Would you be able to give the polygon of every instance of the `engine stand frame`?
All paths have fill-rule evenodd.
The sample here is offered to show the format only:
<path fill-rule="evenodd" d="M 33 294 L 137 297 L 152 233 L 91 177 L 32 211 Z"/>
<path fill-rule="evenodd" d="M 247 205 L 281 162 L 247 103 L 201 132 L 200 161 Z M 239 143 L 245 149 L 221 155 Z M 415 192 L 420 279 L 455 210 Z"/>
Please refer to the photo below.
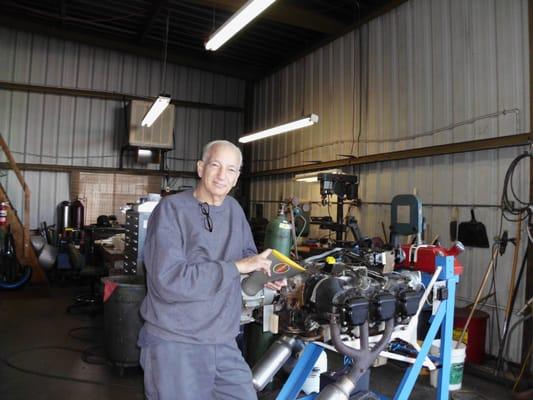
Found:
<path fill-rule="evenodd" d="M 456 286 L 459 280 L 459 276 L 454 274 L 454 256 L 437 256 L 436 265 L 442 269 L 437 281 L 445 281 L 445 286 L 447 290 L 447 299 L 442 299 L 436 313 L 432 316 L 430 326 L 413 365 L 408 367 L 394 396 L 393 400 L 408 400 L 435 337 L 439 328 L 441 333 L 441 341 L 440 354 L 438 358 L 441 367 L 438 372 L 436 400 L 449 400 L 449 383 L 451 368 L 451 361 L 453 328 L 455 301 Z M 311 342 L 305 348 L 286 382 L 275 400 L 292 400 L 296 399 L 305 381 L 323 350 L 322 346 Z M 300 398 L 298 400 L 314 400 L 318 394 L 314 393 Z M 379 395 L 382 400 L 388 400 L 385 396 Z"/>

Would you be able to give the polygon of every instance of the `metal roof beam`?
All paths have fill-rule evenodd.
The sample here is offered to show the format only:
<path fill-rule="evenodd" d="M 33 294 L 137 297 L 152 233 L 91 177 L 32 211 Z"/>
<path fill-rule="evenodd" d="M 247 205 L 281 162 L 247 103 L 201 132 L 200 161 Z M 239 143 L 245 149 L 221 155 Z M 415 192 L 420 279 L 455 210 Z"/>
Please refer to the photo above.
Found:
<path fill-rule="evenodd" d="M 497 149 L 508 147 L 521 146 L 529 145 L 530 132 L 511 135 L 454 143 L 424 147 L 374 154 L 358 157 L 325 161 L 317 163 L 293 166 L 268 170 L 262 170 L 253 172 L 244 178 L 256 178 L 264 176 L 269 176 L 308 172 L 357 165 L 364 165 L 376 163 L 436 156 Z"/>
<path fill-rule="evenodd" d="M 137 41 L 140 44 L 144 43 L 147 34 L 153 26 L 162 9 L 167 5 L 168 0 L 153 0 L 149 16 L 146 22 L 138 36 Z"/>
<path fill-rule="evenodd" d="M 381 6 L 374 9 L 367 14 L 361 15 L 361 19 L 350 25 L 344 26 L 342 30 L 335 33 L 327 37 L 321 41 L 317 40 L 314 43 L 297 54 L 289 56 L 278 65 L 266 72 L 265 76 L 269 76 L 289 65 L 299 60 L 332 42 L 338 38 L 356 29 L 374 19 L 390 11 L 408 1 L 409 0 L 388 0 L 381 5 Z"/>
<path fill-rule="evenodd" d="M 161 58 L 160 50 L 141 46 L 133 43 L 125 39 L 118 39 L 86 30 L 71 28 L 67 30 L 53 24 L 46 24 L 25 20 L 4 14 L 0 16 L 0 26 L 5 26 L 14 29 L 22 30 L 57 37 L 64 39 L 129 53 L 160 60 Z M 250 66 L 245 66 L 241 63 L 223 61 L 211 54 L 206 54 L 205 52 L 171 49 L 168 55 L 168 62 L 198 69 L 235 77 L 242 79 L 256 79 L 264 73 L 263 69 Z"/>
<path fill-rule="evenodd" d="M 266 10 L 260 17 L 269 19 L 280 23 L 330 35 L 331 34 L 337 34 L 345 29 L 346 25 L 336 20 L 299 7 L 282 4 L 280 1 L 280 4 L 276 4 Z M 205 6 L 213 7 L 234 12 L 238 10 L 243 4 L 243 0 L 188 0 L 189 2 Z"/>

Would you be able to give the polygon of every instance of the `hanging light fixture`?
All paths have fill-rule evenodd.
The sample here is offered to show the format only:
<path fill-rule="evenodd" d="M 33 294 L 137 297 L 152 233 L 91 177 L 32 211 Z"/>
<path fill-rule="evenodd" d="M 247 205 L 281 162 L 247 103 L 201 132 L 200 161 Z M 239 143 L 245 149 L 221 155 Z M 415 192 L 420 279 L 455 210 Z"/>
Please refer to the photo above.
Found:
<path fill-rule="evenodd" d="M 151 127 L 154 122 L 155 122 L 168 106 L 171 101 L 171 96 L 167 94 L 160 94 L 154 101 L 147 112 L 144 116 L 141 123 L 141 127 Z M 166 72 L 167 50 L 168 44 L 169 22 L 169 14 L 167 14 L 165 35 L 164 42 L 163 68 L 160 87 L 162 91 L 164 85 Z"/>
<path fill-rule="evenodd" d="M 151 127 L 152 125 L 159 117 L 167 107 L 170 104 L 171 98 L 169 95 L 161 95 L 151 104 L 150 108 L 143 118 L 142 123 L 141 121 L 141 126 L 146 127 Z"/>
<path fill-rule="evenodd" d="M 210 36 L 209 40 L 205 44 L 206 50 L 216 51 L 218 49 L 238 32 L 251 22 L 255 18 L 273 3 L 277 0 L 250 0 L 244 5 L 238 11 Z"/>
<path fill-rule="evenodd" d="M 283 124 L 264 130 L 246 135 L 238 139 L 240 143 L 246 143 L 268 137 L 277 135 L 294 130 L 304 128 L 313 125 L 318 122 L 319 118 L 317 114 L 311 114 L 303 118 L 290 122 Z"/>

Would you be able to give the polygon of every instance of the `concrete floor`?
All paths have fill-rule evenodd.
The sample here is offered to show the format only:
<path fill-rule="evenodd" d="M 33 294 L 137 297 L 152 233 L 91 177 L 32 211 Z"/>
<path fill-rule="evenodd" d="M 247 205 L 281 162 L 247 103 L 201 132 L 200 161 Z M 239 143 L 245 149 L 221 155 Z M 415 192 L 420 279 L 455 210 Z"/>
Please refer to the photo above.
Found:
<path fill-rule="evenodd" d="M 64 312 L 74 296 L 73 288 L 57 288 L 43 293 L 32 289 L 26 289 L 17 293 L 0 293 L 0 399 L 5 400 L 33 399 L 37 400 L 68 399 L 89 400 L 126 399 L 130 400 L 143 399 L 142 370 L 138 368 L 128 368 L 121 377 L 119 371 L 102 361 L 102 330 L 103 320 L 102 315 L 92 318 L 81 315 L 72 316 Z M 497 400 L 512 398 L 510 392 L 503 387 L 466 374 L 461 392 L 455 392 L 451 397 L 456 400 Z M 387 396 L 393 396 L 403 374 L 403 368 L 395 365 L 388 365 L 372 370 L 371 388 Z M 428 400 L 435 397 L 435 390 L 429 386 L 429 377 L 421 376 L 410 399 Z M 82 353 L 88 349 L 97 356 L 89 358 L 90 364 L 82 360 Z M 260 400 L 275 399 L 275 392 L 259 394 Z M 82 327 L 90 327 L 74 331 L 69 335 L 69 331 Z"/>

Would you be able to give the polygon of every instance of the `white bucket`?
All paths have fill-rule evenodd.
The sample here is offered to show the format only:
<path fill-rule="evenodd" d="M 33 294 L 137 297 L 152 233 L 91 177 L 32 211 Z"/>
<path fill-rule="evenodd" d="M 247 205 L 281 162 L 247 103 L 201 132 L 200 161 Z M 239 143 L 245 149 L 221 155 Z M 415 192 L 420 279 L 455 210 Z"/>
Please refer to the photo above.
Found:
<path fill-rule="evenodd" d="M 325 350 L 323 350 L 312 369 L 309 375 L 305 381 L 301 389 L 307 396 L 312 393 L 316 393 L 320 392 L 320 376 L 323 372 L 327 371 L 327 355 Z"/>
<path fill-rule="evenodd" d="M 463 371 L 466 354 L 466 345 L 462 343 L 456 349 L 457 342 L 452 340 L 451 368 L 450 375 L 449 390 L 453 391 L 461 389 L 462 385 Z M 434 340 L 430 350 L 430 354 L 438 357 L 440 354 L 440 339 Z M 434 370 L 430 372 L 430 385 L 437 388 L 437 383 L 439 370 Z"/>

